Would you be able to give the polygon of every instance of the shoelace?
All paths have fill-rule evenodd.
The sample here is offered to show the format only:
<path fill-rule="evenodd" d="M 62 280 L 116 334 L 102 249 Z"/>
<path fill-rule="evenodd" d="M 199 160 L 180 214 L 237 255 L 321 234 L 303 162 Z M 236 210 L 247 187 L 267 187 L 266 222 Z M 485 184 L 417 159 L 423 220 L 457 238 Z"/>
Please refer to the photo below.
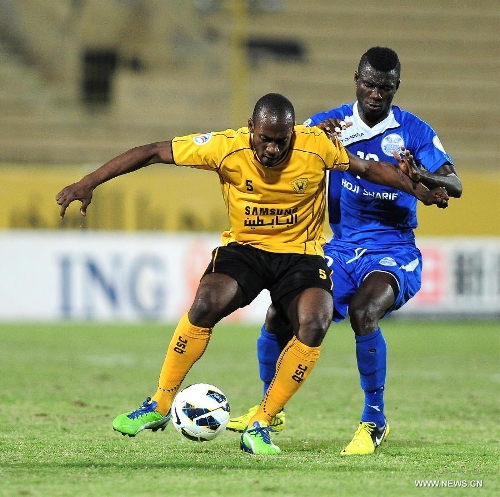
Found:
<path fill-rule="evenodd" d="M 271 427 L 282 425 L 284 423 L 282 419 L 281 419 L 276 416 L 271 420 Z"/>
<path fill-rule="evenodd" d="M 371 435 L 376 428 L 376 424 L 372 422 L 366 422 L 362 424 L 362 429 L 365 430 L 371 437 Z"/>
<path fill-rule="evenodd" d="M 254 422 L 254 428 L 248 430 L 248 434 L 252 436 L 256 437 L 259 435 L 261 436 L 263 441 L 267 444 L 271 444 L 272 442 L 270 436 L 270 432 L 274 432 L 277 431 L 272 428 L 267 426 L 261 427 L 259 423 L 258 422 Z"/>
<path fill-rule="evenodd" d="M 141 407 L 140 407 L 136 410 L 127 415 L 130 419 L 133 419 L 153 411 L 155 410 L 157 403 L 155 402 L 151 402 L 151 398 L 147 397 L 145 401 L 143 403 Z"/>

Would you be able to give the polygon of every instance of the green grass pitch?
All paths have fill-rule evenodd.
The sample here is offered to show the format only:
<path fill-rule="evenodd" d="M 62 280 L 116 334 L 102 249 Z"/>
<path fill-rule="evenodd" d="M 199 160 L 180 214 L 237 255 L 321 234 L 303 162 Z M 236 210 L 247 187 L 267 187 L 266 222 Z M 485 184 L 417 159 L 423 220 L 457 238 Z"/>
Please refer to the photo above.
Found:
<path fill-rule="evenodd" d="M 112 324 L 0 324 L 1 427 L 0 432 L 0 497 L 38 497 L 217 496 L 234 497 L 371 496 L 500 496 L 499 366 L 500 322 L 448 321 L 405 321 L 388 319 L 382 324 L 389 348 L 389 372 L 386 393 L 386 413 L 391 426 L 390 438 L 373 456 L 343 458 L 338 454 L 354 433 L 362 407 L 362 397 L 355 362 L 354 341 L 347 323 L 332 325 L 323 345 L 322 355 L 312 375 L 287 406 L 287 429 L 274 437 L 283 454 L 272 457 L 252 456 L 239 451 L 239 435 L 228 431 L 212 442 L 198 443 L 187 441 L 170 426 L 163 432 L 145 432 L 132 439 L 113 432 L 110 424 L 115 415 L 134 408 L 155 391 L 157 378 L 173 328 L 157 324 L 126 325 Z M 260 328 L 227 323 L 218 325 L 206 353 L 187 376 L 184 385 L 200 381 L 215 384 L 228 395 L 233 414 L 239 415 L 260 400 L 261 386 L 258 379 L 255 344 Z"/>

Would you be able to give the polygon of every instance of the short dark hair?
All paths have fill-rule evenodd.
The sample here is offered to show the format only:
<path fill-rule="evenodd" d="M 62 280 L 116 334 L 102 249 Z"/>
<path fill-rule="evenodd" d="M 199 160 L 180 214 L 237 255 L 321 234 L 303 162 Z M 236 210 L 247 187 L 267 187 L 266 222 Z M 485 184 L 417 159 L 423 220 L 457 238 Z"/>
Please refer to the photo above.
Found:
<path fill-rule="evenodd" d="M 397 53 L 393 50 L 387 47 L 381 47 L 377 46 L 371 48 L 364 53 L 361 58 L 358 67 L 358 73 L 362 71 L 364 67 L 368 65 L 372 67 L 377 71 L 386 72 L 396 71 L 398 78 L 399 78 L 401 70 L 401 65 Z"/>
<path fill-rule="evenodd" d="M 260 116 L 264 113 L 269 114 L 274 117 L 283 117 L 288 120 L 293 124 L 295 124 L 295 112 L 294 107 L 290 100 L 278 93 L 268 93 L 259 99 L 255 105 L 252 116 L 252 120 L 255 122 L 259 120 Z"/>

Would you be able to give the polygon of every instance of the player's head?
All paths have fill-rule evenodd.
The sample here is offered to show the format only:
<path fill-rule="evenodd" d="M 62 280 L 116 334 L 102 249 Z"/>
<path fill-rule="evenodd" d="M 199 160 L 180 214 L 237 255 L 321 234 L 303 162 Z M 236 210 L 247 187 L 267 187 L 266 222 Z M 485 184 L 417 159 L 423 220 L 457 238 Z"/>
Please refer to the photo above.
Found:
<path fill-rule="evenodd" d="M 293 105 L 287 98 L 280 94 L 276 93 L 270 93 L 260 98 L 255 105 L 252 117 L 248 122 L 249 129 L 252 134 L 252 147 L 255 155 L 259 162 L 267 167 L 272 167 L 279 163 L 287 154 L 290 148 L 292 140 L 295 121 L 295 111 Z"/>
<path fill-rule="evenodd" d="M 362 118 L 370 125 L 374 125 L 387 117 L 394 97 L 397 90 L 399 88 L 401 67 L 398 56 L 395 51 L 389 48 L 376 46 L 371 48 L 362 55 L 358 65 L 358 69 L 355 73 L 356 95 L 358 103 L 358 109 Z"/>

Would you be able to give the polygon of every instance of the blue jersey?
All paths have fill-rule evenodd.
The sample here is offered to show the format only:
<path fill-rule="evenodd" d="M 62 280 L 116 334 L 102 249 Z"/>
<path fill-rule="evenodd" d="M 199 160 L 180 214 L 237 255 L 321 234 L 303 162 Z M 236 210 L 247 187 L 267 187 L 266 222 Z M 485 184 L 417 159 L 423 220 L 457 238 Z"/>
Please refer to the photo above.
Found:
<path fill-rule="evenodd" d="M 329 219 L 335 242 L 348 243 L 367 248 L 374 246 L 378 247 L 404 243 L 415 243 L 414 230 L 417 226 L 417 198 L 396 189 L 371 183 L 349 172 L 332 171 L 329 176 L 328 197 Z M 393 105 L 386 119 L 371 128 L 362 121 L 359 115 L 356 102 L 313 115 L 304 124 L 313 126 L 328 118 L 334 118 L 354 123 L 342 133 L 341 143 L 353 154 L 367 160 L 376 160 L 397 163 L 392 154 L 394 150 L 399 151 L 402 145 L 411 152 L 416 162 L 423 165 L 430 172 L 435 172 L 445 163 L 453 164 L 432 127 L 413 114 Z"/>

